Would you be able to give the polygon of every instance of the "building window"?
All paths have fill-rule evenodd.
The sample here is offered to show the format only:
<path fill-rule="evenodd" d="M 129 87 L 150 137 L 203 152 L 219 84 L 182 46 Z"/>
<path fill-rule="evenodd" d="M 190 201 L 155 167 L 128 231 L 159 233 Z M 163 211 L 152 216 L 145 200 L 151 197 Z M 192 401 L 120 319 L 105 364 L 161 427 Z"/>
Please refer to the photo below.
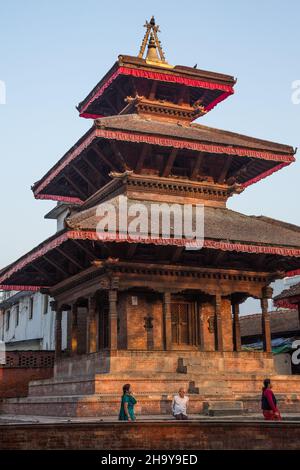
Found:
<path fill-rule="evenodd" d="M 31 297 L 29 303 L 29 319 L 31 320 L 33 317 L 33 309 L 34 299 L 35 298 Z"/>
<path fill-rule="evenodd" d="M 17 327 L 19 324 L 19 305 L 16 306 L 15 317 L 15 326 Z"/>
<path fill-rule="evenodd" d="M 48 295 L 44 295 L 43 298 L 43 314 L 47 314 L 48 310 L 49 302 L 49 297 Z"/>
<path fill-rule="evenodd" d="M 10 326 L 10 311 L 9 309 L 6 313 L 6 331 L 8 331 Z"/>

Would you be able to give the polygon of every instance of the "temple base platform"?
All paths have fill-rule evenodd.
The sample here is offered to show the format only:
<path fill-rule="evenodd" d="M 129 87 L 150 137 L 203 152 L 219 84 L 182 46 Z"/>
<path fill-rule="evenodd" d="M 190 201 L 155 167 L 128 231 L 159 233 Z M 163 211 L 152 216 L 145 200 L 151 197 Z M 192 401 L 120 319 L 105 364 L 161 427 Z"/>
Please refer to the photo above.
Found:
<path fill-rule="evenodd" d="M 211 410 L 216 410 L 219 415 L 225 414 L 257 413 L 260 409 L 260 398 L 263 379 L 267 377 L 272 379 L 274 391 L 279 402 L 279 406 L 282 412 L 300 412 L 300 376 L 276 375 L 272 355 L 260 352 L 204 352 L 195 350 L 169 351 L 105 351 L 92 354 L 61 358 L 55 363 L 54 378 L 30 382 L 28 398 L 3 399 L 0 405 L 0 413 L 14 415 L 71 416 L 113 416 L 118 414 L 123 384 L 130 383 L 138 403 L 136 407 L 136 415 L 170 415 L 172 398 L 182 386 L 190 396 L 189 414 L 207 414 Z"/>

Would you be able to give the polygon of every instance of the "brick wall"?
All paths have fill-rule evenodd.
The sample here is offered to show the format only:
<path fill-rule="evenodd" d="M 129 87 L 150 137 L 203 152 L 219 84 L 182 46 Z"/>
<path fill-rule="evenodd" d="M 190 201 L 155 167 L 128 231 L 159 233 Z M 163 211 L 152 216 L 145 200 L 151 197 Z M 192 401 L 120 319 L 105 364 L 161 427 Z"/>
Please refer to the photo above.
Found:
<path fill-rule="evenodd" d="M 168 421 L 170 422 L 102 423 L 75 423 L 0 425 L 0 450 L 17 449 L 21 450 L 34 449 L 72 449 L 81 450 L 85 449 L 102 450 L 126 449 L 175 450 L 181 449 L 204 450 L 223 450 L 234 449 L 245 450 L 249 449 L 286 450 L 298 450 L 300 439 L 300 423 L 294 422 L 267 423 L 263 421 L 251 422 L 181 422 Z"/>
<path fill-rule="evenodd" d="M 30 381 L 50 378 L 53 376 L 54 356 L 54 351 L 15 351 L 15 352 L 6 352 L 6 363 L 0 366 L 0 397 L 3 398 L 26 397 L 28 393 L 28 385 Z"/>

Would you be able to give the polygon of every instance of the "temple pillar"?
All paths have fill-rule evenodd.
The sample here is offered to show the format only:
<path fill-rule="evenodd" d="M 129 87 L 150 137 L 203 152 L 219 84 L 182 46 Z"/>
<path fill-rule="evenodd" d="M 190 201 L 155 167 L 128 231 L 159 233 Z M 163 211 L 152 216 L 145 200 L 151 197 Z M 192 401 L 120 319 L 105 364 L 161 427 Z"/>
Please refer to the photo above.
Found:
<path fill-rule="evenodd" d="M 223 351 L 223 340 L 222 321 L 221 308 L 222 302 L 222 298 L 220 294 L 216 294 L 214 298 L 215 314 L 215 330 L 216 350 L 219 351 Z"/>
<path fill-rule="evenodd" d="M 164 337 L 164 349 L 167 350 L 171 350 L 172 348 L 172 333 L 171 312 L 171 293 L 169 292 L 164 292 L 163 295 L 163 315 Z"/>
<path fill-rule="evenodd" d="M 78 307 L 76 303 L 75 302 L 72 306 L 71 313 L 71 354 L 73 355 L 78 353 Z"/>
<path fill-rule="evenodd" d="M 239 304 L 234 302 L 232 303 L 233 321 L 233 343 L 234 351 L 238 352 L 241 351 L 241 336 L 240 329 L 239 308 Z"/>
<path fill-rule="evenodd" d="M 263 350 L 266 352 L 272 352 L 271 341 L 270 315 L 268 311 L 268 299 L 272 298 L 273 289 L 269 287 L 263 288 L 261 300 L 262 318 L 262 330 Z"/>
<path fill-rule="evenodd" d="M 95 297 L 89 297 L 88 303 L 87 326 L 87 353 L 93 353 L 97 351 L 97 322 L 96 305 L 97 305 Z"/>
<path fill-rule="evenodd" d="M 108 290 L 109 296 L 109 345 L 109 349 L 113 350 L 117 350 L 118 341 L 117 308 L 117 291 L 112 289 Z"/>
<path fill-rule="evenodd" d="M 56 359 L 60 357 L 62 353 L 62 307 L 58 306 L 57 302 L 53 302 L 51 306 L 53 311 L 55 311 L 55 357 Z"/>

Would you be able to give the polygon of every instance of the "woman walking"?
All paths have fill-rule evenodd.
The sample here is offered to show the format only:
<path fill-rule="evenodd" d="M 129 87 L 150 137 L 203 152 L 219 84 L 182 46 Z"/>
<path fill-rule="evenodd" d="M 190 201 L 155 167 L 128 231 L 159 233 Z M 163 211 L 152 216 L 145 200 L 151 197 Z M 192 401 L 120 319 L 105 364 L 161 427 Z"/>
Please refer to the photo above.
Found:
<path fill-rule="evenodd" d="M 121 399 L 121 404 L 119 416 L 119 420 L 126 421 L 135 421 L 136 419 L 134 412 L 134 407 L 137 402 L 132 393 L 131 386 L 130 384 L 125 384 L 123 387 L 123 395 Z"/>
<path fill-rule="evenodd" d="M 273 392 L 272 391 L 272 387 L 271 380 L 269 379 L 265 379 L 263 385 L 261 403 L 263 414 L 265 420 L 281 420 L 281 416 L 279 410 L 277 406 L 277 401 L 275 396 Z"/>

